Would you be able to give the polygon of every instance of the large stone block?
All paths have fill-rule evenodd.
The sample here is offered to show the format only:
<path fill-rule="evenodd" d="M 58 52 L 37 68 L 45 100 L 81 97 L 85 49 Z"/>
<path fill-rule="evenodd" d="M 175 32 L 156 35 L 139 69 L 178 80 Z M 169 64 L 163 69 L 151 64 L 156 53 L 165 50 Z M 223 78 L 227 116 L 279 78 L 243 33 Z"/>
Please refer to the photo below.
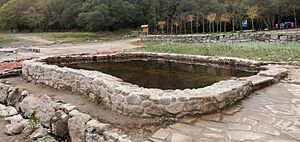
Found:
<path fill-rule="evenodd" d="M 33 95 L 28 95 L 28 96 L 24 98 L 22 102 L 20 104 L 20 108 L 26 117 L 35 113 L 36 117 L 40 118 L 41 120 L 41 122 L 44 126 L 49 127 L 50 125 L 50 119 L 55 116 L 54 102 L 46 95 L 44 95 L 40 97 L 36 97 Z"/>
<path fill-rule="evenodd" d="M 69 117 L 66 113 L 61 110 L 55 112 L 55 116 L 51 119 L 51 130 L 53 134 L 61 138 L 65 138 L 63 139 L 69 138 L 69 134 L 68 123 Z"/>
<path fill-rule="evenodd" d="M 91 119 L 90 115 L 78 112 L 78 110 L 76 113 L 72 113 L 77 110 L 74 110 L 69 113 L 75 116 L 73 116 L 73 117 L 68 120 L 68 126 L 69 132 L 71 139 L 72 142 L 82 142 L 86 140 L 86 123 Z"/>

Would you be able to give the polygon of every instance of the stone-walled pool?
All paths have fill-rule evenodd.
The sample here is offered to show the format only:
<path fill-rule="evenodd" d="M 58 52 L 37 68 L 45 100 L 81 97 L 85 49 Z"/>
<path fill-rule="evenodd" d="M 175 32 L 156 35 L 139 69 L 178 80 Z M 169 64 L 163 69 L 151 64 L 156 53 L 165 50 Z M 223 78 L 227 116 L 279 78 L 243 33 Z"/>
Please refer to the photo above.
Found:
<path fill-rule="evenodd" d="M 191 115 L 204 114 L 220 110 L 237 102 L 250 94 L 255 90 L 278 81 L 287 75 L 287 70 L 279 67 L 267 66 L 270 63 L 235 58 L 186 55 L 136 52 L 138 53 L 120 53 L 109 55 L 77 55 L 57 56 L 34 60 L 24 61 L 22 65 L 22 75 L 25 80 L 52 87 L 58 89 L 69 90 L 77 94 L 87 95 L 92 99 L 102 105 L 108 106 L 113 111 L 126 115 L 133 115 L 145 117 L 157 116 L 174 117 L 181 117 Z M 196 76 L 203 73 L 204 77 Z M 133 75 L 134 81 L 129 80 Z M 184 80 L 184 82 L 179 81 Z M 141 84 L 147 82 L 149 83 Z"/>

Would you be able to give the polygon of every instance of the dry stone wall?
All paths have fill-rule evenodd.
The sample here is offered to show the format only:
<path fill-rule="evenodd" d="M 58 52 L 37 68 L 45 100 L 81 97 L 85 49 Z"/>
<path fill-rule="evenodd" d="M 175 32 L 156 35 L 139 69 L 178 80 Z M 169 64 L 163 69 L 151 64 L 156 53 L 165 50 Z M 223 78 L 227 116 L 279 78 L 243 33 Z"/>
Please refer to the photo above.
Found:
<path fill-rule="evenodd" d="M 140 87 L 136 85 L 128 83 L 116 77 L 96 71 L 92 71 L 71 69 L 66 67 L 62 68 L 51 64 L 60 63 L 72 63 L 98 61 L 109 60 L 151 59 L 155 59 L 191 63 L 216 63 L 224 65 L 231 65 L 258 69 L 267 63 L 248 60 L 233 58 L 213 57 L 171 54 L 147 53 L 120 53 L 111 55 L 98 55 L 94 56 L 84 55 L 80 55 L 53 57 L 35 61 L 23 61 L 22 74 L 24 79 L 49 86 L 58 89 L 66 89 L 84 95 L 88 95 L 93 99 L 107 106 L 113 110 L 121 114 L 133 114 L 146 117 L 155 116 L 182 117 L 182 116 L 208 113 L 222 109 L 227 106 L 231 105 L 240 100 L 251 93 L 253 86 L 251 79 L 236 79 L 221 81 L 205 88 L 178 90 L 171 90 L 151 89 Z M 268 76 L 271 82 L 275 80 L 275 78 L 285 76 L 277 74 L 282 74 L 285 70 L 281 72 L 271 72 Z M 276 73 L 273 77 L 271 73 Z"/>
<path fill-rule="evenodd" d="M 142 37 L 142 41 L 146 41 L 165 42 L 181 42 L 200 43 L 221 42 L 249 42 L 253 41 L 270 42 L 299 42 L 300 40 L 300 34 L 298 33 L 287 33 L 283 34 L 273 33 L 241 33 L 239 34 L 223 34 L 203 35 L 150 35 Z"/>

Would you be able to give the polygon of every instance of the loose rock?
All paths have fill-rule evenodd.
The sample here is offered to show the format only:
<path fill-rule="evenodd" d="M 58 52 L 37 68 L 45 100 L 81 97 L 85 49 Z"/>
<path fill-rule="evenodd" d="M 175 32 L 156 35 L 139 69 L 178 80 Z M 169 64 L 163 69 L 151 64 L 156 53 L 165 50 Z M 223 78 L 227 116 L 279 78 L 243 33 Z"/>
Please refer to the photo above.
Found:
<path fill-rule="evenodd" d="M 17 110 L 13 107 L 9 106 L 7 107 L 3 105 L 1 105 L 0 108 L 0 116 L 3 117 L 7 117 L 12 116 L 17 114 Z"/>
<path fill-rule="evenodd" d="M 47 129 L 44 128 L 41 126 L 33 132 L 29 137 L 32 139 L 37 140 L 35 139 L 41 138 L 48 135 L 48 133 Z"/>
<path fill-rule="evenodd" d="M 60 110 L 55 113 L 55 118 L 54 116 L 51 120 L 51 127 L 52 125 L 51 129 L 52 133 L 61 138 L 67 138 L 69 137 L 69 133 L 68 124 L 69 117 L 66 113 L 61 110 Z"/>
<path fill-rule="evenodd" d="M 69 135 L 70 135 L 72 142 L 81 142 L 85 141 L 86 137 L 86 133 L 85 130 L 86 124 L 90 119 L 91 117 L 89 115 L 81 113 L 77 113 L 77 114 L 68 120 Z"/>
<path fill-rule="evenodd" d="M 104 141 L 104 138 L 97 134 L 89 133 L 87 133 L 86 137 L 86 141 L 84 142 L 100 142 Z"/>
<path fill-rule="evenodd" d="M 26 126 L 30 125 L 29 124 L 27 120 L 23 120 L 23 121 L 17 123 L 6 125 L 4 131 L 7 135 L 13 135 L 20 134 Z"/>
<path fill-rule="evenodd" d="M 10 122 L 12 124 L 17 123 L 23 120 L 23 117 L 19 114 L 17 115 L 5 118 L 5 120 Z"/>
<path fill-rule="evenodd" d="M 28 116 L 34 113 L 35 111 L 36 117 L 37 117 L 41 119 L 43 125 L 47 127 L 49 127 L 50 123 L 50 119 L 55 116 L 54 104 L 52 100 L 46 95 L 44 95 L 38 98 L 32 95 L 28 95 L 20 104 L 20 109 L 21 107 L 22 112 L 24 112 L 25 116 Z"/>
<path fill-rule="evenodd" d="M 93 132 L 95 131 L 99 134 L 103 134 L 103 132 L 107 130 L 109 125 L 108 124 L 104 124 L 99 122 L 96 120 L 89 120 L 91 121 L 87 122 L 86 127 L 87 132 Z"/>

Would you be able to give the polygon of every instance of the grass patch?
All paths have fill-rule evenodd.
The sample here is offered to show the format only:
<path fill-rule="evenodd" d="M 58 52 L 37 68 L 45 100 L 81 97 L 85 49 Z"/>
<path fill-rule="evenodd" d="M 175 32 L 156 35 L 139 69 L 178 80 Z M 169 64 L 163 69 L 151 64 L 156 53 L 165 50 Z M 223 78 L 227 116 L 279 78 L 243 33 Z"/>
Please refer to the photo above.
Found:
<path fill-rule="evenodd" d="M 1 34 L 0 32 L 0 43 L 7 44 L 7 43 L 18 42 L 21 40 L 16 38 L 12 35 L 10 34 Z"/>
<path fill-rule="evenodd" d="M 220 32 L 211 32 L 201 33 L 197 33 L 189 34 L 191 33 L 183 34 L 185 33 L 177 34 L 178 35 L 195 35 L 193 36 L 199 35 L 197 36 L 202 35 L 204 36 L 209 35 L 223 35 L 240 34 L 251 34 L 264 33 L 281 34 L 285 34 L 290 33 L 290 34 L 294 33 L 295 34 L 299 34 L 300 32 L 299 30 L 274 30 L 264 31 L 260 31 L 244 30 L 239 30 L 241 31 L 236 31 Z"/>
<path fill-rule="evenodd" d="M 28 41 L 21 39 L 17 38 L 16 36 L 12 34 L 8 34 L 0 33 L 0 48 L 3 47 L 10 47 L 25 46 L 33 44 L 33 42 L 32 41 Z"/>
<path fill-rule="evenodd" d="M 97 33 L 79 32 L 67 32 L 61 33 L 55 32 L 53 33 L 40 33 L 35 35 L 35 36 L 39 36 L 44 39 L 51 41 L 53 41 L 57 43 L 64 43 L 81 42 L 85 42 L 94 41 L 98 39 L 98 37 Z M 33 35 L 34 37 L 34 34 Z"/>
<path fill-rule="evenodd" d="M 196 55 L 213 56 L 217 56 L 234 57 L 250 59 L 266 61 L 300 61 L 300 43 L 293 42 L 287 43 L 282 43 L 274 42 L 270 43 L 264 42 L 246 42 L 242 43 L 238 42 L 210 43 L 179 43 L 165 42 L 161 43 L 155 42 L 147 42 L 144 47 L 135 50 L 150 52 L 166 53 L 187 54 Z"/>
<path fill-rule="evenodd" d="M 130 41 L 130 44 L 138 46 L 139 46 L 141 45 L 137 42 L 139 41 Z"/>
<path fill-rule="evenodd" d="M 58 33 L 60 32 L 48 33 L 39 33 L 41 37 L 50 41 L 53 41 L 57 43 L 77 43 L 96 42 L 102 42 L 111 41 L 120 40 L 126 35 L 130 34 L 131 32 L 131 30 L 127 29 L 125 30 L 121 30 L 110 32 L 99 32 L 95 33 L 91 32 L 66 32 Z"/>

